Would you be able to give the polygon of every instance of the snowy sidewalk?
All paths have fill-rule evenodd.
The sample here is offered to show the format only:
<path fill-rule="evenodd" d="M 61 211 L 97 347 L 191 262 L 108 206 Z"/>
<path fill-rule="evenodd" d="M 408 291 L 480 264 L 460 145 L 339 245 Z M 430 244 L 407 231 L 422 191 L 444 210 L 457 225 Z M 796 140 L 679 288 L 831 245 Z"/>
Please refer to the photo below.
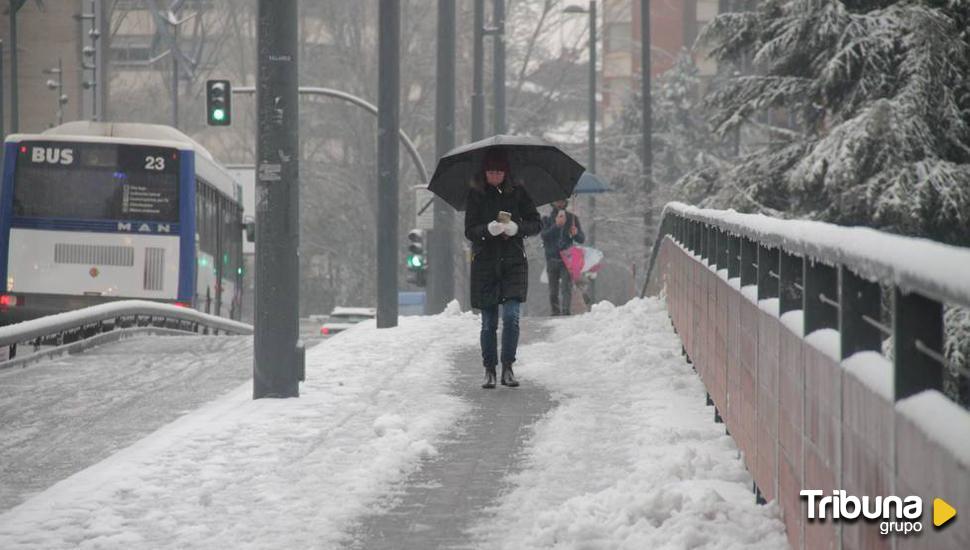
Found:
<path fill-rule="evenodd" d="M 28 497 L 132 444 L 182 415 L 224 394 L 252 377 L 252 337 L 216 337 L 174 336 L 165 338 L 137 337 L 29 366 L 0 371 L 0 513 L 24 501 Z"/>
<path fill-rule="evenodd" d="M 355 531 L 350 548 L 364 550 L 425 550 L 441 548 L 467 548 L 470 540 L 464 530 L 472 527 L 488 507 L 496 504 L 500 494 L 509 491 L 509 476 L 521 470 L 523 457 L 521 452 L 535 422 L 555 406 L 546 390 L 537 384 L 524 384 L 517 388 L 498 387 L 488 391 L 481 389 L 483 374 L 479 347 L 463 349 L 455 358 L 456 375 L 452 389 L 460 398 L 471 405 L 471 409 L 439 446 L 439 454 L 422 465 L 421 469 L 387 497 L 395 506 L 389 510 L 366 518 Z M 539 327 L 541 320 L 523 319 L 520 347 L 541 338 L 546 331 Z"/>
<path fill-rule="evenodd" d="M 618 309 L 603 303 L 587 315 L 553 320 L 523 319 L 531 340 L 522 344 L 516 371 L 524 387 L 477 390 L 481 370 L 477 356 L 478 318 L 452 310 L 440 316 L 403 319 L 400 328 L 377 331 L 369 322 L 308 351 L 307 379 L 297 400 L 252 400 L 249 384 L 169 424 L 108 458 L 58 483 L 0 517 L 0 548 L 343 548 L 380 547 L 378 534 L 406 530 L 416 544 L 425 525 L 436 533 L 423 539 L 441 547 L 496 548 L 784 548 L 786 539 L 775 506 L 756 506 L 734 443 L 712 419 L 699 379 L 680 357 L 680 346 L 660 301 L 639 299 Z M 484 418 L 504 426 L 506 446 L 491 443 L 476 424 Z M 451 463 L 484 470 L 435 480 L 435 466 Z M 515 417 L 511 424 L 496 416 L 497 410 L 504 402 Z M 467 501 L 448 517 L 447 498 Z M 420 515 L 437 509 L 434 522 Z M 434 493 L 444 501 L 426 506 Z"/>

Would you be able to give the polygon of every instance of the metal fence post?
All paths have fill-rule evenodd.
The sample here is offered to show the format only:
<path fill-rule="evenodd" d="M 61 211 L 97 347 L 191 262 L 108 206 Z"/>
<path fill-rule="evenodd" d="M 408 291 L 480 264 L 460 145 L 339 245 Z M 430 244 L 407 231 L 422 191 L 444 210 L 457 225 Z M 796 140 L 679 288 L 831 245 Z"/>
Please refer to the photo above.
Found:
<path fill-rule="evenodd" d="M 727 250 L 728 258 L 727 264 L 728 268 L 728 279 L 740 277 L 740 273 L 741 265 L 740 261 L 742 237 L 738 236 L 728 235 L 728 242 Z"/>
<path fill-rule="evenodd" d="M 826 328 L 838 328 L 838 310 L 829 303 L 826 303 L 825 299 L 833 301 L 837 299 L 838 287 L 838 276 L 836 268 L 815 261 L 807 260 L 804 263 L 804 272 L 803 276 L 804 284 L 803 302 L 804 318 L 804 335 L 806 336 L 819 329 Z"/>
<path fill-rule="evenodd" d="M 740 265 L 740 282 L 742 287 L 758 283 L 758 273 L 756 264 L 758 251 L 757 253 L 758 246 L 756 242 L 744 237 L 741 238 Z"/>
<path fill-rule="evenodd" d="M 759 245 L 757 251 L 757 273 L 758 295 L 759 300 L 779 297 L 779 250 L 776 248 L 770 248 L 763 245 Z"/>
<path fill-rule="evenodd" d="M 727 269 L 728 257 L 728 233 L 719 227 L 715 228 L 716 234 L 715 266 L 718 271 Z"/>
<path fill-rule="evenodd" d="M 783 314 L 789 311 L 801 309 L 802 305 L 803 271 L 803 258 L 781 250 L 779 262 L 779 290 L 780 306 L 779 313 Z"/>
<path fill-rule="evenodd" d="M 943 311 L 942 304 L 917 293 L 904 293 L 894 286 L 893 319 L 895 400 L 899 400 L 928 389 L 943 390 L 943 365 L 930 354 L 942 355 L 943 333 Z"/>
<path fill-rule="evenodd" d="M 839 280 L 840 290 L 839 295 L 840 310 L 839 325 L 841 344 L 841 357 L 845 359 L 860 351 L 881 351 L 882 336 L 877 328 L 871 323 L 880 319 L 881 290 L 879 285 L 863 279 L 844 266 L 839 267 Z"/>
<path fill-rule="evenodd" d="M 706 224 L 700 224 L 700 255 L 705 264 L 709 264 L 711 259 L 710 252 L 710 235 L 709 226 Z"/>

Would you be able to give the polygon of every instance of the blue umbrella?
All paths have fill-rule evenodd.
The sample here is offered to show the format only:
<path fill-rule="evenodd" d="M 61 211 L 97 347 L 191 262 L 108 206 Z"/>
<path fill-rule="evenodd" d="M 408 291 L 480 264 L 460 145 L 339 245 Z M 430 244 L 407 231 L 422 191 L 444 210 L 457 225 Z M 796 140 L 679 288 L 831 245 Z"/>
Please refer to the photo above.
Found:
<path fill-rule="evenodd" d="M 574 194 L 590 194 L 607 192 L 611 191 L 604 181 L 591 172 L 585 171 L 581 176 L 574 189 Z"/>

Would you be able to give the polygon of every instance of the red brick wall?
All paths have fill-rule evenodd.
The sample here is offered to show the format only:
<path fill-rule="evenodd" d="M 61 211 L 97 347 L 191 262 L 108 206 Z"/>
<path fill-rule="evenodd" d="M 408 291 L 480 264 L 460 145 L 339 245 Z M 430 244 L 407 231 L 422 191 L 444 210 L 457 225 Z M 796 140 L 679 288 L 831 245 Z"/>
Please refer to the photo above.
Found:
<path fill-rule="evenodd" d="M 970 472 L 943 446 L 935 442 L 895 409 L 891 402 L 844 370 L 836 360 L 812 346 L 785 326 L 774 315 L 764 311 L 668 237 L 662 243 L 659 265 L 665 282 L 668 310 L 687 352 L 739 448 L 746 465 L 765 498 L 778 502 L 791 546 L 797 549 L 889 549 L 930 548 L 970 548 L 970 522 L 965 519 L 936 533 L 932 526 L 932 498 L 944 495 L 961 513 L 970 513 Z M 806 504 L 799 494 L 802 489 L 845 490 L 851 495 L 922 495 L 925 515 L 922 536 L 882 536 L 876 523 L 807 520 Z"/>

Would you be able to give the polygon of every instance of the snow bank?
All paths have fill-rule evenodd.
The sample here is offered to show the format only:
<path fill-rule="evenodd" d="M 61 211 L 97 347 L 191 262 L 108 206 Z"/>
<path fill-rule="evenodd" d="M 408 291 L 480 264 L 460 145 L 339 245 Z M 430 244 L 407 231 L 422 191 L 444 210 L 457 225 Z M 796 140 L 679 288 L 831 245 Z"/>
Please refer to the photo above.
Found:
<path fill-rule="evenodd" d="M 673 332 L 661 300 L 644 298 L 616 308 L 594 307 L 590 314 L 558 320 L 548 341 L 520 348 L 516 372 L 525 384 L 543 384 L 557 397 L 560 405 L 538 424 L 526 451 L 526 468 L 512 477 L 513 488 L 494 509 L 494 517 L 486 517 L 471 531 L 478 537 L 478 548 L 600 548 L 640 550 L 646 548 L 785 548 L 787 543 L 777 507 L 755 505 L 750 478 L 739 459 L 737 445 L 713 419 L 713 410 L 705 405 L 703 384 L 680 356 L 680 342 Z"/>
<path fill-rule="evenodd" d="M 333 548 L 356 518 L 378 508 L 390 485 L 414 470 L 422 457 L 434 456 L 436 439 L 448 430 L 467 406 L 450 394 L 451 354 L 458 346 L 477 346 L 478 324 L 476 317 L 450 310 L 443 316 L 402 318 L 399 328 L 376 330 L 373 320 L 340 334 L 307 352 L 307 372 L 300 399 L 252 399 L 250 383 L 170 424 L 107 459 L 60 482 L 0 516 L 0 548 L 41 549 L 86 548 Z"/>

